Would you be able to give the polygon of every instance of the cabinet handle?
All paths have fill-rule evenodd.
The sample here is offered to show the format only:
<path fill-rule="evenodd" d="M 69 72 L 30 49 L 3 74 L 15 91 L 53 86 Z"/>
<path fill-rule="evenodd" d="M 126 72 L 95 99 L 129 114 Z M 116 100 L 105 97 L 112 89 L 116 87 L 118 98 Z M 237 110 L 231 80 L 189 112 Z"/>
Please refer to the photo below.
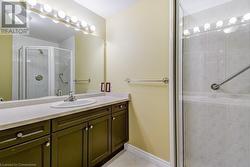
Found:
<path fill-rule="evenodd" d="M 18 134 L 17 132 L 17 138 L 22 138 L 23 137 L 23 133 L 19 132 Z"/>
<path fill-rule="evenodd" d="M 90 129 L 93 129 L 95 127 L 92 125 L 91 124 Z"/>
<path fill-rule="evenodd" d="M 50 147 L 50 142 L 47 142 L 46 145 L 46 147 Z"/>
<path fill-rule="evenodd" d="M 123 105 L 120 105 L 119 108 L 122 109 L 123 107 Z"/>
<path fill-rule="evenodd" d="M 85 127 L 85 131 L 88 131 L 90 129 L 87 127 Z"/>
<path fill-rule="evenodd" d="M 116 118 L 114 117 L 112 117 L 112 120 L 116 120 Z"/>
<path fill-rule="evenodd" d="M 17 140 L 17 136 L 16 138 L 12 138 L 4 141 L 1 141 L 0 144 L 4 144 L 9 142 L 13 142 L 13 141 Z"/>
<path fill-rule="evenodd" d="M 43 130 L 41 130 L 31 133 L 23 135 L 24 134 L 20 132 L 18 133 L 17 134 L 17 138 L 23 138 L 35 135 L 42 133 L 43 133 Z"/>

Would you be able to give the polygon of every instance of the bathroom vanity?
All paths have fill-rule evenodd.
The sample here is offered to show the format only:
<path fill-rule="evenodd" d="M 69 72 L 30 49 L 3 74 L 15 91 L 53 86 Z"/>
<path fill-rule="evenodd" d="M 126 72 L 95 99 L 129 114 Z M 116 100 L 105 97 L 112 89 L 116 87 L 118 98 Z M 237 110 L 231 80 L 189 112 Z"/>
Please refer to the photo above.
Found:
<path fill-rule="evenodd" d="M 25 166 L 50 167 L 92 167 L 101 165 L 110 159 L 124 148 L 124 144 L 128 141 L 128 100 L 110 97 L 103 96 L 94 98 L 97 99 L 97 103 L 89 106 L 75 109 L 54 109 L 48 106 L 52 104 L 42 104 L 31 106 L 20 107 L 20 110 L 18 114 L 18 108 L 13 108 L 16 110 L 16 117 L 6 125 L 2 124 L 1 123 L 0 128 L 5 130 L 0 130 L 0 164 L 4 165 L 15 164 L 21 164 Z M 9 109 L 1 109 L 7 116 L 11 117 L 14 112 Z M 52 111 L 42 113 L 42 115 L 36 115 L 39 109 L 41 113 L 42 111 L 45 108 Z M 33 107 L 36 111 L 30 116 Z M 25 122 L 35 122 L 26 124 Z M 27 113 L 23 114 L 26 109 Z M 15 122 L 16 118 L 19 122 Z"/>

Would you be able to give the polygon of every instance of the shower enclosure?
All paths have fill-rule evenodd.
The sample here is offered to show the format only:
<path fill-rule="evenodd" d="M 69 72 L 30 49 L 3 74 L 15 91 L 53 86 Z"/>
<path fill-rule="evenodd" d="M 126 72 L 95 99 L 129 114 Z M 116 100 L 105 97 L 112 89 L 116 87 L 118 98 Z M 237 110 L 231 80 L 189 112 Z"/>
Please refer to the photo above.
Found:
<path fill-rule="evenodd" d="M 19 49 L 18 64 L 18 99 L 30 99 L 57 95 L 59 96 L 68 94 L 69 92 L 73 90 L 72 84 L 73 79 L 72 70 L 72 51 L 70 50 L 60 48 L 45 46 L 24 46 Z"/>
<path fill-rule="evenodd" d="M 176 65 L 177 85 L 176 98 L 177 104 L 176 108 L 177 132 L 177 159 L 178 167 L 250 167 L 250 0 L 204 0 L 200 1 L 188 0 L 177 0 L 176 8 L 177 30 L 177 48 Z"/>

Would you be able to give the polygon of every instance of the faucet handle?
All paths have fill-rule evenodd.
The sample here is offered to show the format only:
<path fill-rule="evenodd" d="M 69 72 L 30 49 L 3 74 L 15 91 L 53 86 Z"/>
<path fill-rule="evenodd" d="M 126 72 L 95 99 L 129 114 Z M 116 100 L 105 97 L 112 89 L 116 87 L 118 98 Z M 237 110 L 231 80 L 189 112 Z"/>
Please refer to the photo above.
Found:
<path fill-rule="evenodd" d="M 70 91 L 69 94 L 71 96 L 73 96 L 73 91 Z"/>

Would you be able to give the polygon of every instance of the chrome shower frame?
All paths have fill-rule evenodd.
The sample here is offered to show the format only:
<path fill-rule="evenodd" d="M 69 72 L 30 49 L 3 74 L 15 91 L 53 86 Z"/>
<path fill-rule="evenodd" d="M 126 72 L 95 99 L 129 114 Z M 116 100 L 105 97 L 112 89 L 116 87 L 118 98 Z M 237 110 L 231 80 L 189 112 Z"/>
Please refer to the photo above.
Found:
<path fill-rule="evenodd" d="M 182 90 L 182 68 L 180 68 L 180 63 L 182 63 L 182 51 L 181 53 L 182 45 L 182 38 L 182 24 L 179 24 L 183 21 L 181 16 L 182 12 L 180 9 L 180 0 L 170 0 L 170 39 L 171 40 L 170 45 L 170 68 L 169 66 L 170 74 L 170 118 L 170 163 L 171 167 L 184 167 L 184 115 L 183 111 Z"/>

